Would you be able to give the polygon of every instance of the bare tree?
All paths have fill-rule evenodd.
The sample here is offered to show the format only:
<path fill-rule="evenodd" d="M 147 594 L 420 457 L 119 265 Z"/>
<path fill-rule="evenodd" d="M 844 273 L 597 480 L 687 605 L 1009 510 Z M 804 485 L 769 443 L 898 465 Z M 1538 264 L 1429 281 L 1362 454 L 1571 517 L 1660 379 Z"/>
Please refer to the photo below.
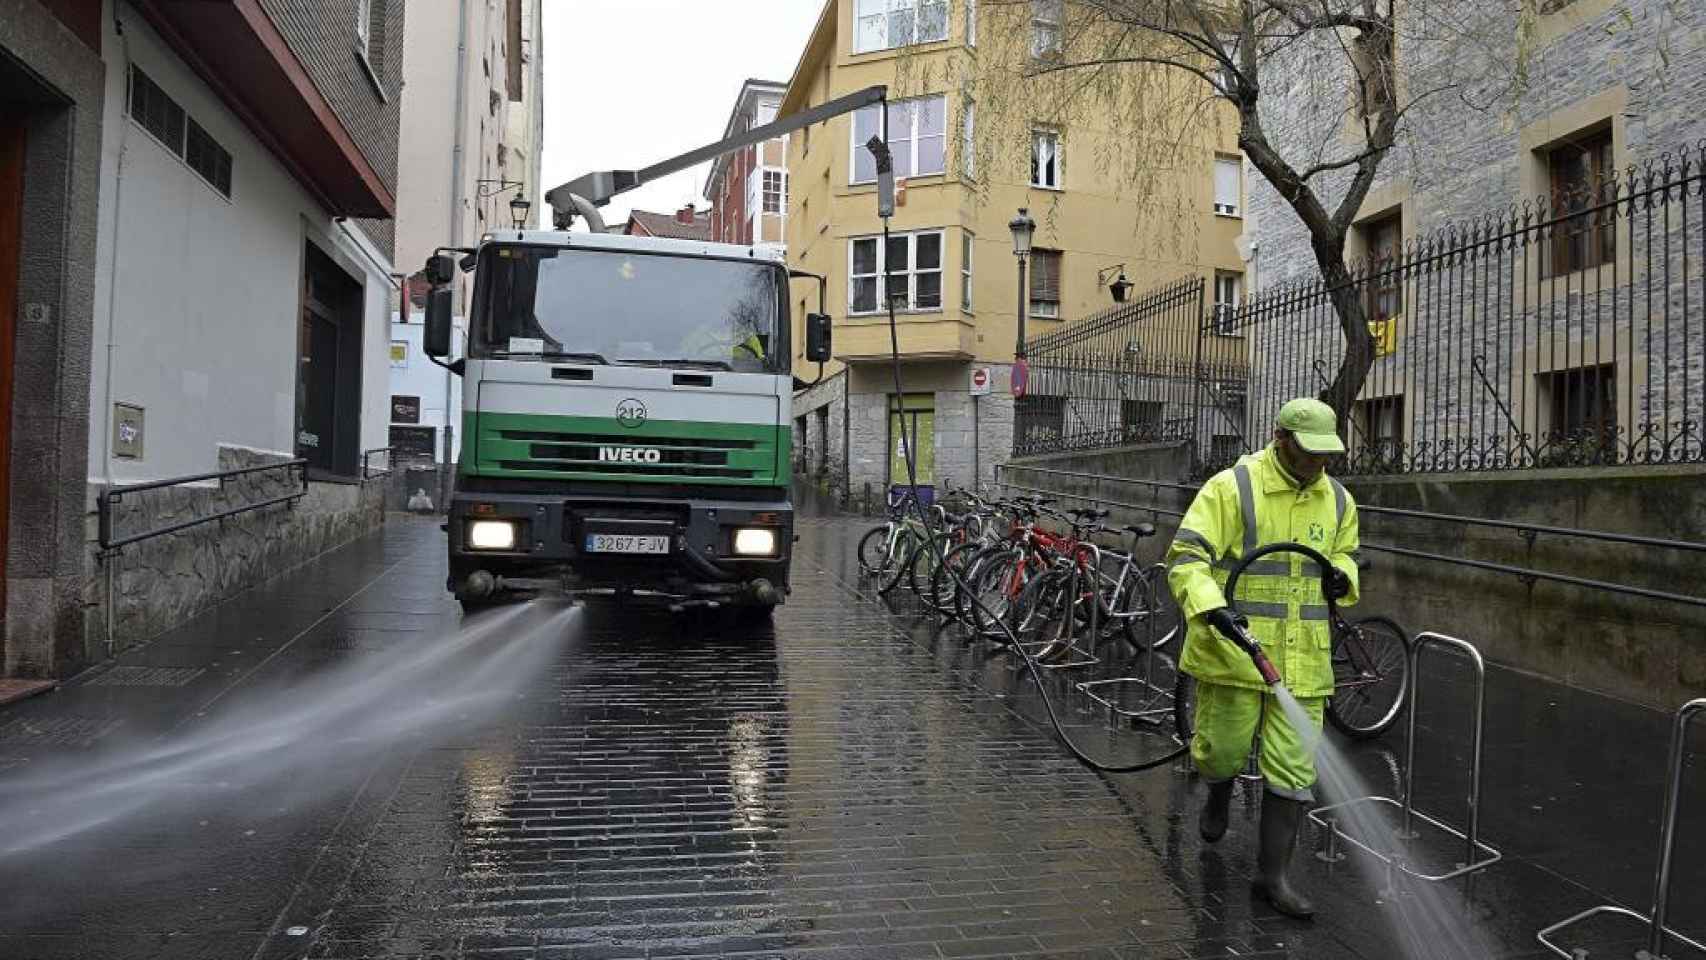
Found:
<path fill-rule="evenodd" d="M 1344 419 L 1373 364 L 1377 352 L 1365 306 L 1347 260 L 1347 239 L 1385 159 L 1416 129 L 1450 119 L 1451 110 L 1497 111 L 1514 103 L 1529 74 L 1529 40 L 1541 0 L 1170 0 L 981 0 L 988 43 L 966 78 L 981 87 L 979 101 L 1035 111 L 1040 99 L 1063 111 L 1099 110 L 1125 119 L 1129 135 L 1115 139 L 1116 156 L 1101 157 L 1130 180 L 1150 179 L 1184 148 L 1202 149 L 1201 129 L 1233 119 L 1239 148 L 1307 229 L 1316 266 L 1327 283 L 1346 342 L 1344 361 L 1322 396 Z M 1302 112 L 1310 121 L 1269 128 Z M 987 108 L 977 122 L 986 127 Z"/>

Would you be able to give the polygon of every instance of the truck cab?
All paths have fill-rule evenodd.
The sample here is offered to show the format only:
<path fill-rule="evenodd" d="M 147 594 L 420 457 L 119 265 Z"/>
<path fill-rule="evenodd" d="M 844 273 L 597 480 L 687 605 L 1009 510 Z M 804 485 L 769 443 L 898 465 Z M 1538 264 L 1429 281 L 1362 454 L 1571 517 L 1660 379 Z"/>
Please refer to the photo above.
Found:
<path fill-rule="evenodd" d="M 693 241 L 553 231 L 509 231 L 487 237 L 470 256 L 475 274 L 466 359 L 458 363 L 464 381 L 463 442 L 448 517 L 449 589 L 469 608 L 549 587 L 586 594 L 650 595 L 674 607 L 733 607 L 763 614 L 782 602 L 788 592 L 794 516 L 789 494 L 791 363 L 788 274 L 780 254 L 763 249 Z M 436 283 L 428 308 L 429 354 L 436 322 L 448 323 L 448 256 L 428 264 Z"/>

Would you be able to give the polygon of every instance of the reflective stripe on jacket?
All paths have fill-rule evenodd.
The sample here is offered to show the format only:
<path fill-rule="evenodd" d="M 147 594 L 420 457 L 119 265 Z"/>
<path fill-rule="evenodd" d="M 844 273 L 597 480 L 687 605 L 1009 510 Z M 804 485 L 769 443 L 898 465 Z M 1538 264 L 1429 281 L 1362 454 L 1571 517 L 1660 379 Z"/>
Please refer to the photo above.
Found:
<path fill-rule="evenodd" d="M 1189 624 L 1181 669 L 1202 681 L 1256 689 L 1266 688 L 1247 655 L 1210 628 L 1200 617 L 1206 611 L 1227 605 L 1223 589 L 1235 561 L 1262 545 L 1290 541 L 1314 547 L 1350 578 L 1351 590 L 1339 605 L 1355 604 L 1359 594 L 1355 552 L 1360 544 L 1355 501 L 1338 481 L 1323 474 L 1301 491 L 1276 463 L 1277 454 L 1271 445 L 1210 478 L 1192 502 L 1167 553 L 1169 585 Z M 1333 689 L 1329 626 L 1319 569 L 1299 553 L 1279 553 L 1257 560 L 1239 577 L 1237 609 L 1249 618 L 1251 630 L 1293 694 L 1299 697 L 1329 696 Z"/>

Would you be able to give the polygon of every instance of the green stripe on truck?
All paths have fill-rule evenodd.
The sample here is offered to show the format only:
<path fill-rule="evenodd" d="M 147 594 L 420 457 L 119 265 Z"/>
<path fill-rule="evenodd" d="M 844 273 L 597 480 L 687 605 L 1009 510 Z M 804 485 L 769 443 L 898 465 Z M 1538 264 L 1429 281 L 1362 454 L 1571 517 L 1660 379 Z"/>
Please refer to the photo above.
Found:
<path fill-rule="evenodd" d="M 464 475 L 590 480 L 647 483 L 684 483 L 738 486 L 778 486 L 787 482 L 791 454 L 792 426 L 651 420 L 636 427 L 624 427 L 615 418 L 464 411 Z M 662 465 L 653 473 L 634 469 L 637 464 L 622 464 L 623 471 L 588 469 L 513 469 L 502 464 L 532 460 L 531 446 L 550 440 L 502 438 L 502 432 L 574 435 L 608 438 L 597 444 L 671 447 L 670 440 L 741 441 L 752 444 L 751 448 L 728 451 L 724 466 L 730 470 L 750 471 L 751 476 L 731 477 L 696 475 Z"/>

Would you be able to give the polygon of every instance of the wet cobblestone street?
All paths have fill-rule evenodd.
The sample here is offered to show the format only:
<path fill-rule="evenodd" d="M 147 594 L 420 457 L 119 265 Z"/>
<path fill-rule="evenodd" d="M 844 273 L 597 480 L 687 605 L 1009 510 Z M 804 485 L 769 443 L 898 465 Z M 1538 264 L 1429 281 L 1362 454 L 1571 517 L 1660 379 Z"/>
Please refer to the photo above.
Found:
<path fill-rule="evenodd" d="M 859 594 L 852 560 L 857 521 L 802 520 L 793 595 L 769 631 L 744 632 L 721 620 L 596 607 L 574 613 L 557 654 L 497 721 L 404 741 L 280 812 L 265 794 L 221 795 L 215 813 L 99 829 L 34 854 L 0 861 L 0 958 L 594 958 L 736 956 L 805 958 L 1206 957 L 1386 958 L 1400 955 L 1372 876 L 1349 862 L 1331 868 L 1300 851 L 1301 875 L 1321 910 L 1313 926 L 1283 919 L 1250 899 L 1256 790 L 1241 786 L 1228 839 L 1205 849 L 1195 834 L 1200 792 L 1178 764 L 1135 776 L 1101 777 L 1074 762 L 1043 723 L 1033 686 L 1002 656 Z M 443 592 L 442 535 L 435 524 L 394 518 L 385 531 L 218 609 L 58 692 L 0 710 L 0 777 L 30 769 L 55 752 L 116 750 L 219 720 L 226 703 L 265 689 L 313 701 L 316 670 L 365 650 L 397 651 L 456 629 L 458 610 Z M 1463 884 L 1474 920 L 1509 957 L 1544 957 L 1535 930 L 1606 898 L 1648 907 L 1667 717 L 1505 671 L 1491 675 L 1483 833 L 1507 858 Z M 1449 666 L 1428 677 L 1417 806 L 1460 820 L 1467 738 L 1463 680 Z M 1699 815 L 1700 772 L 1691 772 L 1672 915 L 1695 937 L 1706 913 L 1706 823 Z M 1068 707 L 1077 736 L 1116 761 L 1161 749 Z M 1374 789 L 1395 795 L 1402 727 L 1356 754 Z M 1594 957 L 1629 956 L 1627 927 L 1593 932 Z"/>

